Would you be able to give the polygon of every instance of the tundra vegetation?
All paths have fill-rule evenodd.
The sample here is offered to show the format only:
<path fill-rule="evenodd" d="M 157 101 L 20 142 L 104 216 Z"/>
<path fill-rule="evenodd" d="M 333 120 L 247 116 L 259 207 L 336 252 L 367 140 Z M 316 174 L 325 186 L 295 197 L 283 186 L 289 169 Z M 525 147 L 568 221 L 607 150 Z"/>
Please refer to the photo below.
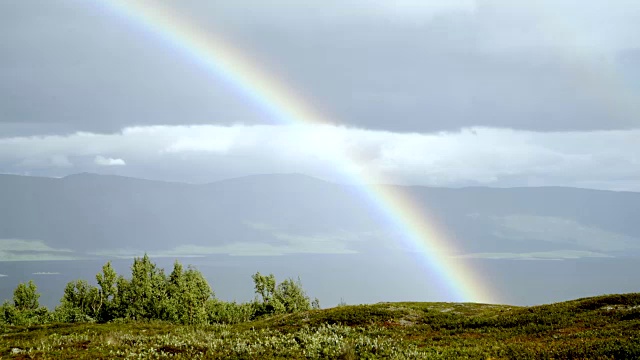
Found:
<path fill-rule="evenodd" d="M 5 302 L 0 309 L 0 358 L 76 358 L 99 359 L 126 358 L 224 359 L 303 358 L 351 359 L 362 358 L 419 359 L 455 358 L 478 359 L 623 359 L 640 358 L 640 294 L 607 295 L 533 307 L 466 303 L 383 303 L 371 305 L 342 305 L 329 309 L 320 309 L 317 300 L 311 301 L 298 280 L 288 279 L 278 283 L 273 275 L 253 274 L 256 299 L 246 303 L 219 301 L 200 272 L 191 267 L 185 269 L 177 261 L 169 276 L 146 256 L 134 260 L 129 278 L 118 275 L 108 262 L 96 277 L 96 286 L 80 279 L 67 284 L 59 306 L 52 310 L 39 306 L 37 288 L 33 282 L 17 285 L 12 301 Z"/>

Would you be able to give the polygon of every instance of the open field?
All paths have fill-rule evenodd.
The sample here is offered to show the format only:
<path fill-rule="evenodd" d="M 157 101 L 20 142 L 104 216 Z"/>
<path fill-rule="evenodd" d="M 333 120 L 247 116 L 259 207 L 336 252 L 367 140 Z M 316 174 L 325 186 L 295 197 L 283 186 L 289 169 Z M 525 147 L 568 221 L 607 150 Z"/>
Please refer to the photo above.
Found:
<path fill-rule="evenodd" d="M 602 296 L 534 307 L 456 303 L 384 303 L 372 305 L 346 306 L 271 317 L 235 325 L 216 325 L 196 327 L 174 325 L 162 323 L 54 324 L 29 327 L 3 327 L 0 342 L 0 355 L 4 358 L 30 359 L 67 358 L 105 359 L 114 358 L 173 358 L 177 359 L 224 358 L 247 359 L 280 358 L 330 358 L 353 359 L 359 358 L 432 359 L 440 358 L 499 359 L 537 359 L 542 358 L 565 359 L 621 359 L 640 358 L 640 293 Z"/>

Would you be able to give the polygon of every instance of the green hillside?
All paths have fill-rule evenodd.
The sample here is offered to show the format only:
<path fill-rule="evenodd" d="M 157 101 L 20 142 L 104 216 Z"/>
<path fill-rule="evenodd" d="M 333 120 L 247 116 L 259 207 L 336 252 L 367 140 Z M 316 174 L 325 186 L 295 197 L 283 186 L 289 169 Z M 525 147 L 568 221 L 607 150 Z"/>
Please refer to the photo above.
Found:
<path fill-rule="evenodd" d="M 159 322 L 131 322 L 119 321 L 102 324 L 53 324 L 30 326 L 4 326 L 0 340 L 0 357 L 5 358 L 37 359 L 64 358 L 107 359 L 116 358 L 232 359 L 299 358 L 356 359 L 360 358 L 429 359 L 443 358 L 496 359 L 625 359 L 640 358 L 640 293 L 601 296 L 547 305 L 530 307 L 460 303 L 384 303 L 372 305 L 345 306 L 269 317 L 233 325 L 186 326 Z"/>

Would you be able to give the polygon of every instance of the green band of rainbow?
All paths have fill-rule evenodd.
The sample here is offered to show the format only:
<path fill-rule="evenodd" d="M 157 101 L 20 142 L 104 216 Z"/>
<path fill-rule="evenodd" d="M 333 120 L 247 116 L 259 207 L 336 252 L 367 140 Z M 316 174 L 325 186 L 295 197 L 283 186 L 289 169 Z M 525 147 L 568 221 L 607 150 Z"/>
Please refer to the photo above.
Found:
<path fill-rule="evenodd" d="M 168 43 L 183 56 L 196 63 L 217 78 L 225 81 L 239 93 L 268 114 L 270 118 L 284 124 L 305 125 L 325 125 L 331 123 L 311 107 L 308 102 L 301 99 L 281 81 L 271 76 L 257 65 L 251 62 L 249 57 L 219 37 L 203 31 L 153 2 L 130 0 L 101 1 L 108 9 Z M 398 187 L 377 185 L 386 183 L 381 176 L 358 166 L 356 157 L 333 156 L 330 160 L 338 168 L 353 187 L 389 225 L 400 232 L 399 239 L 417 254 L 419 262 L 437 274 L 438 280 L 448 290 L 447 299 L 454 301 L 496 302 L 486 284 L 461 259 L 451 256 L 456 252 L 447 236 L 406 193 L 402 192 Z"/>

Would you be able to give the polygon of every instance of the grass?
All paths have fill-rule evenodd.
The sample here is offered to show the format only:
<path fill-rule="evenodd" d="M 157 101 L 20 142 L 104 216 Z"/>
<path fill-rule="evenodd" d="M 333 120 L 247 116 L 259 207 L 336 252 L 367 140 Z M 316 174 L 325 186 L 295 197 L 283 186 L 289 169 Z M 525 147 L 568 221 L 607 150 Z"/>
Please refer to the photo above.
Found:
<path fill-rule="evenodd" d="M 587 298 L 548 305 L 529 307 L 460 303 L 384 303 L 372 305 L 347 306 L 278 316 L 232 326 L 222 325 L 191 327 L 159 323 L 55 324 L 27 327 L 7 327 L 0 329 L 0 358 L 51 359 L 56 358 L 79 359 L 146 358 L 201 359 L 315 359 L 319 358 L 334 359 L 383 358 L 400 359 L 627 359 L 640 358 L 640 293 Z"/>

